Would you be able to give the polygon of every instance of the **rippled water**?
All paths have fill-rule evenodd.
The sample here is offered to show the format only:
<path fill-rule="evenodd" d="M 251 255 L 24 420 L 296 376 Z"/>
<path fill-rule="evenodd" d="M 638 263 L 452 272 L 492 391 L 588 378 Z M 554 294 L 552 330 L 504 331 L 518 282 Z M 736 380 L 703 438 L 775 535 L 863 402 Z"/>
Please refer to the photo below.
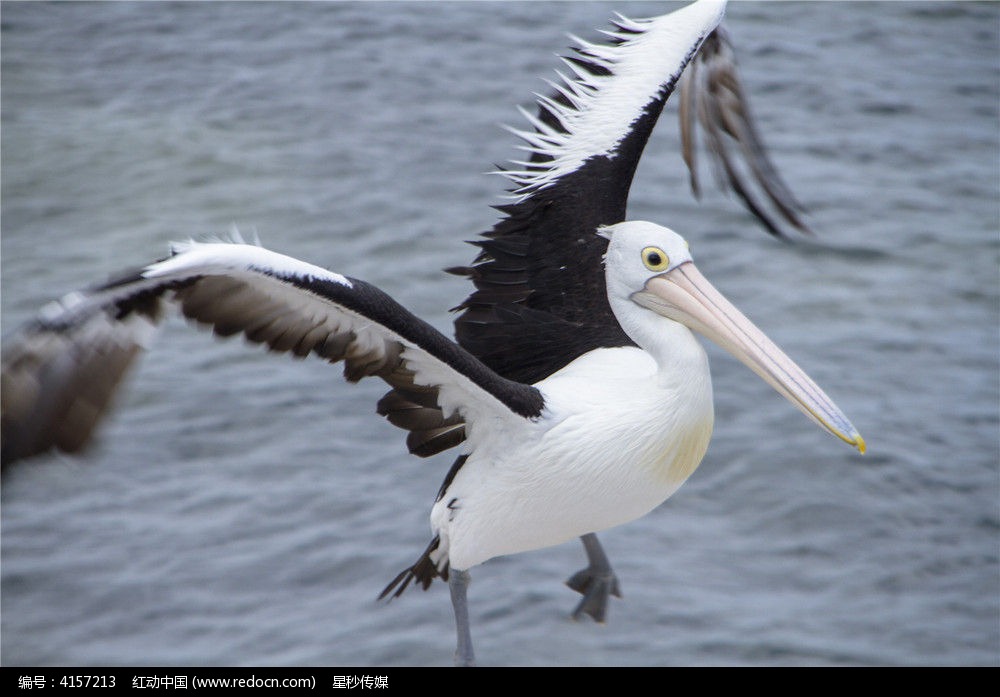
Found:
<path fill-rule="evenodd" d="M 717 403 L 716 435 L 703 466 L 671 501 L 644 519 L 602 535 L 624 587 L 605 627 L 567 619 L 577 597 L 561 584 L 584 560 L 577 544 L 492 561 L 473 571 L 472 622 L 481 663 L 494 665 L 877 664 L 998 664 L 1000 653 L 998 298 L 998 71 L 1000 6 L 959 3 L 735 4 L 728 15 L 758 119 L 778 165 L 811 213 L 822 243 L 785 245 L 766 238 L 736 203 L 711 192 L 700 205 L 688 196 L 672 110 L 660 125 L 637 177 L 629 215 L 666 223 L 688 236 L 701 269 L 823 385 L 866 436 L 870 453 L 862 458 L 817 429 L 742 366 L 711 348 Z M 234 223 L 276 249 L 376 283 L 443 330 L 451 331 L 449 309 L 468 293 L 466 282 L 438 271 L 472 258 L 465 240 L 492 224 L 502 182 L 480 174 L 518 153 L 498 122 L 512 123 L 554 68 L 567 31 L 590 38 L 615 10 L 641 17 L 659 6 L 599 3 L 433 4 L 65 4 L 5 3 L 2 8 L 2 312 L 5 337 L 51 297 L 162 255 L 169 240 L 225 232 Z M 4 476 L 2 498 L 2 660 L 6 664 L 448 665 L 455 644 L 448 591 L 413 592 L 386 607 L 373 602 L 382 585 L 420 553 L 428 538 L 427 514 L 451 456 L 423 462 L 406 455 L 401 433 L 371 414 L 382 384 L 345 385 L 336 370 L 317 361 L 292 362 L 209 337 L 171 321 L 136 376 L 98 445 L 85 458 L 45 457 Z"/>

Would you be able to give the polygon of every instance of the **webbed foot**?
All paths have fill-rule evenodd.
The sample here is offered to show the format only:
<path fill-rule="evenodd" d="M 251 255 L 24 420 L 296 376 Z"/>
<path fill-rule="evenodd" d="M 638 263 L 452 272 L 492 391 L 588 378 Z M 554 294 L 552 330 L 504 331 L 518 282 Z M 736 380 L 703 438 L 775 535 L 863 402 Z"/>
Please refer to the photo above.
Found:
<path fill-rule="evenodd" d="M 618 580 L 595 534 L 591 533 L 580 537 L 587 553 L 589 563 L 587 567 L 579 571 L 569 578 L 565 584 L 584 596 L 572 614 L 573 620 L 579 620 L 585 614 L 591 616 L 597 623 L 605 623 L 608 601 L 610 594 L 622 598 Z"/>

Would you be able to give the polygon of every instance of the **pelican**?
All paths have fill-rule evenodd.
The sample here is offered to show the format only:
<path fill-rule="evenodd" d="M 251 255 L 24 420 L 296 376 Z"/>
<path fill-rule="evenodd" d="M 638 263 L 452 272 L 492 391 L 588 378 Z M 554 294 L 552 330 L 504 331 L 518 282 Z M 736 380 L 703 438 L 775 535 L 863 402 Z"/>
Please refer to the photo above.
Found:
<path fill-rule="evenodd" d="M 438 576 L 448 583 L 457 627 L 456 664 L 475 664 L 466 594 L 470 569 L 490 559 L 582 539 L 589 564 L 567 582 L 583 596 L 573 614 L 605 620 L 609 595 L 619 595 L 619 583 L 595 533 L 640 518 L 671 496 L 697 468 L 707 450 L 714 419 L 710 371 L 698 333 L 731 353 L 824 430 L 864 453 L 864 440 L 845 415 L 810 378 L 699 273 L 688 243 L 680 234 L 653 222 L 624 220 L 629 186 L 645 142 L 674 86 L 682 85 L 681 113 L 684 153 L 697 191 L 693 138 L 695 119 L 706 129 L 706 140 L 729 184 L 770 232 L 781 235 L 783 223 L 805 231 L 796 203 L 767 160 L 745 106 L 728 39 L 719 27 L 725 3 L 703 0 L 661 17 L 641 21 L 617 17 L 607 46 L 574 39 L 578 45 L 551 97 L 540 97 L 538 115 L 523 111 L 532 128 L 517 131 L 529 158 L 503 173 L 514 185 L 500 221 L 477 242 L 480 252 L 471 266 L 450 270 L 469 277 L 477 288 L 461 305 L 453 342 L 370 283 L 236 240 L 174 243 L 168 257 L 51 303 L 14 338 L 3 357 L 3 464 L 54 449 L 75 453 L 87 444 L 128 369 L 171 305 L 223 338 L 240 334 L 277 352 L 341 362 L 348 381 L 376 375 L 392 388 L 378 403 L 377 412 L 408 432 L 408 450 L 421 457 L 460 448 L 430 512 L 431 540 L 417 560 L 388 583 L 380 598 L 398 597 L 411 584 L 427 588 Z M 763 199 L 733 164 L 729 140 L 740 146 Z"/>

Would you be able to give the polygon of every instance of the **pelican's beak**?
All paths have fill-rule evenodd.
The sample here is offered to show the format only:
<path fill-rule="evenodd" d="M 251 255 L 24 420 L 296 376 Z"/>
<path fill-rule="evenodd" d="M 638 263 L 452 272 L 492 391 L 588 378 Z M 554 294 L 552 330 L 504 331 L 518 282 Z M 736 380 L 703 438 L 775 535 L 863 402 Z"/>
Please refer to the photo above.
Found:
<path fill-rule="evenodd" d="M 836 405 L 802 370 L 704 278 L 692 262 L 685 262 L 668 272 L 650 279 L 643 290 L 633 294 L 632 299 L 640 305 L 685 325 L 718 344 L 751 369 L 820 426 L 864 453 L 866 445 L 860 434 Z"/>

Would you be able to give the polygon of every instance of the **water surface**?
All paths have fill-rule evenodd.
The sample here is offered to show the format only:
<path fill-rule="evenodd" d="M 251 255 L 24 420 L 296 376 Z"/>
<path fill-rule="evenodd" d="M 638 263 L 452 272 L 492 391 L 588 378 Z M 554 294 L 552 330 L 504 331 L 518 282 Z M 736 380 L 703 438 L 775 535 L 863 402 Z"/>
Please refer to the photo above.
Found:
<path fill-rule="evenodd" d="M 862 458 L 812 425 L 744 367 L 711 348 L 718 414 L 715 437 L 701 468 L 671 501 L 644 519 L 602 535 L 624 587 L 605 627 L 567 618 L 577 599 L 561 582 L 584 563 L 579 544 L 492 561 L 473 571 L 472 622 L 480 662 L 490 665 L 996 665 L 1000 660 L 998 465 L 998 71 L 1000 7 L 960 3 L 737 3 L 728 15 L 757 118 L 781 170 L 808 208 L 822 243 L 786 245 L 767 238 L 737 203 L 711 191 L 698 204 L 688 195 L 672 109 L 663 119 L 636 178 L 629 215 L 667 224 L 688 236 L 701 270 L 827 389 L 867 438 L 870 453 Z M 482 173 L 519 153 L 498 123 L 520 124 L 517 112 L 552 74 L 567 31 L 589 38 L 616 11 L 639 16 L 658 11 L 652 4 L 5 3 L 2 8 L 2 318 L 5 337 L 54 296 L 163 255 L 170 240 L 224 234 L 234 223 L 275 249 L 375 283 L 449 334 L 452 308 L 470 288 L 439 269 L 469 262 L 475 250 L 462 242 L 492 225 L 503 183 Z M 448 665 L 454 645 L 450 602 L 441 584 L 383 606 L 373 600 L 386 581 L 416 558 L 429 538 L 427 515 L 451 457 L 422 461 L 406 455 L 402 433 L 372 414 L 382 383 L 344 384 L 337 367 L 277 358 L 234 341 L 220 344 L 174 320 L 140 368 L 96 447 L 83 457 L 46 456 L 5 476 L 2 494 L 2 659 L 5 664 Z"/>

